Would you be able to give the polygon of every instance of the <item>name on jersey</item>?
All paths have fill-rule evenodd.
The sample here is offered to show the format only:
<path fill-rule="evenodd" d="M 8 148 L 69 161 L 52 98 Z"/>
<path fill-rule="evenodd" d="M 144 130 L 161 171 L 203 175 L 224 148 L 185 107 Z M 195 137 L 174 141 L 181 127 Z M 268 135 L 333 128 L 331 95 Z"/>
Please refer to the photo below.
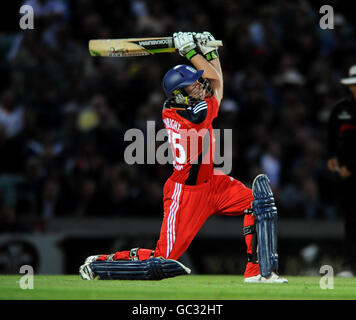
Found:
<path fill-rule="evenodd" d="M 181 125 L 179 122 L 173 119 L 169 118 L 165 118 L 163 121 L 167 129 L 169 128 L 170 129 L 174 130 L 175 132 L 179 132 Z"/>

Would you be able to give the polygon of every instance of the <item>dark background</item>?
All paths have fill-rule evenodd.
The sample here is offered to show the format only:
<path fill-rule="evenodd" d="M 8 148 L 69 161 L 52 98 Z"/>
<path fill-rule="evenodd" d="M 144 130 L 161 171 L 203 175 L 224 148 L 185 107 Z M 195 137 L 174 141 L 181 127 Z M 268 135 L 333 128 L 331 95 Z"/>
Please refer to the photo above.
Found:
<path fill-rule="evenodd" d="M 56 17 L 35 14 L 34 30 L 20 30 L 19 25 L 21 1 L 4 1 L 0 22 L 0 107 L 16 121 L 12 126 L 5 117 L 0 119 L 0 230 L 4 233 L 51 233 L 50 225 L 57 219 L 112 219 L 144 217 L 160 218 L 162 214 L 162 188 L 172 169 L 170 165 L 127 165 L 123 158 L 125 147 L 123 136 L 130 127 L 146 130 L 146 120 L 155 120 L 157 130 L 163 127 L 160 115 L 164 98 L 160 82 L 166 71 L 174 65 L 187 62 L 176 53 L 134 58 L 94 58 L 89 55 L 87 45 L 89 39 L 168 36 L 177 31 L 209 31 L 225 44 L 220 50 L 225 86 L 224 99 L 214 128 L 233 128 L 233 168 L 231 175 L 250 186 L 255 175 L 263 171 L 270 176 L 281 219 L 302 219 L 311 227 L 315 221 L 342 221 L 342 214 L 337 207 L 338 177 L 329 173 L 326 167 L 326 122 L 333 104 L 349 92 L 338 82 L 356 61 L 353 5 L 351 1 L 258 1 L 206 0 L 203 5 L 198 1 L 148 1 L 81 0 L 60 2 L 61 10 Z M 96 240 L 77 242 L 68 238 L 64 243 L 68 263 L 64 272 L 76 272 L 77 263 L 88 251 L 107 250 L 110 242 Z M 196 258 L 203 257 L 205 250 L 221 254 L 235 250 L 230 240 L 213 241 L 195 239 L 188 253 Z M 332 5 L 335 15 L 335 29 L 321 30 L 319 8 L 325 4 Z M 297 252 L 312 240 L 286 240 L 280 247 L 285 256 Z M 329 254 L 337 253 L 341 242 L 319 243 Z M 242 238 L 237 241 L 236 257 L 244 251 Z M 142 239 L 140 246 L 153 245 L 155 241 Z M 199 268 L 203 272 L 213 272 L 203 262 Z M 220 269 L 228 273 L 235 268 L 225 266 Z M 240 270 L 243 264 L 235 260 L 235 267 Z M 128 239 L 127 246 L 135 245 L 135 241 Z"/>

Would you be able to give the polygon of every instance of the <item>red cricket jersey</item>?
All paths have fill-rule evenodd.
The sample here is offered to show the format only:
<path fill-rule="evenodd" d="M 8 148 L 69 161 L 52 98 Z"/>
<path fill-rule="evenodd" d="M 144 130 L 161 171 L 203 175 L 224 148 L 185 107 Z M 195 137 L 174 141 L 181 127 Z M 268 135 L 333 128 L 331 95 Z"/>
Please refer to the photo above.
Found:
<path fill-rule="evenodd" d="M 162 112 L 162 118 L 166 129 L 168 133 L 169 140 L 172 150 L 174 171 L 170 178 L 172 180 L 179 183 L 189 185 L 197 185 L 208 181 L 213 174 L 215 141 L 212 124 L 213 119 L 217 117 L 219 106 L 216 97 L 212 96 L 200 101 L 193 105 L 181 110 L 176 109 L 169 106 L 165 107 Z"/>

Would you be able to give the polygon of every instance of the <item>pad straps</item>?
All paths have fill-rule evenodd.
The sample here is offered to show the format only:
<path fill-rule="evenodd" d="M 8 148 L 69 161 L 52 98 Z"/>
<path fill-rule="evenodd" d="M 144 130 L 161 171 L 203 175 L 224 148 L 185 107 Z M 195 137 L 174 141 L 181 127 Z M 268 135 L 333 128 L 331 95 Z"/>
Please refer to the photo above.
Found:
<path fill-rule="evenodd" d="M 150 249 L 142 249 L 138 247 L 139 248 L 134 248 L 130 250 L 129 257 L 131 261 L 139 260 L 143 261 L 148 259 L 154 257 L 154 251 Z"/>
<path fill-rule="evenodd" d="M 246 237 L 246 236 L 251 234 L 252 236 L 252 245 L 251 243 L 252 249 L 252 253 L 247 253 L 248 262 L 257 263 L 258 263 L 257 248 L 258 240 L 257 242 L 257 237 L 256 228 L 255 224 L 249 226 L 243 227 L 243 236 Z"/>

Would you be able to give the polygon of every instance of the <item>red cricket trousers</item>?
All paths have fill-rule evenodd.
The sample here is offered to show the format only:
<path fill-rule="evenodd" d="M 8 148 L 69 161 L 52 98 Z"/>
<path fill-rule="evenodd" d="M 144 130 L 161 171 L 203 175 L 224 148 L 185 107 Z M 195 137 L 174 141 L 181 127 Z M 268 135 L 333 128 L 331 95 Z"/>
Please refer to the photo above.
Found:
<path fill-rule="evenodd" d="M 157 244 L 154 255 L 177 260 L 188 248 L 190 244 L 200 229 L 208 218 L 213 215 L 219 215 L 238 216 L 243 214 L 246 209 L 251 208 L 251 203 L 253 200 L 252 190 L 239 181 L 219 171 L 215 171 L 215 173 L 210 180 L 206 183 L 194 186 L 184 185 L 168 179 L 164 187 L 164 217 L 160 233 L 160 237 Z M 244 226 L 249 226 L 254 224 L 254 217 L 250 214 L 245 214 L 244 219 Z M 247 246 L 247 253 L 252 253 L 252 235 L 248 235 L 244 238 Z M 253 275 L 259 274 L 258 266 L 253 267 L 254 270 L 248 270 L 251 266 L 245 270 Z"/>
<path fill-rule="evenodd" d="M 190 244 L 200 229 L 208 218 L 213 215 L 217 215 L 238 216 L 243 214 L 246 209 L 251 208 L 251 203 L 253 199 L 252 191 L 239 181 L 217 170 L 210 180 L 206 183 L 194 186 L 184 185 L 168 179 L 164 186 L 164 217 L 161 228 L 159 240 L 154 251 L 154 256 L 167 258 L 177 260 L 188 248 Z M 248 262 L 243 276 L 250 277 L 259 274 L 259 269 L 258 264 Z M 138 253 L 139 260 L 147 260 L 151 255 L 153 250 L 145 249 L 140 249 Z M 117 251 L 114 256 L 114 260 L 125 259 L 129 259 L 130 255 L 130 251 Z M 252 254 L 252 242 L 253 234 L 245 235 L 245 241 L 247 248 L 247 253 Z M 254 224 L 254 217 L 250 214 L 245 214 L 243 223 L 244 227 L 249 226 Z M 105 260 L 108 255 L 104 255 L 98 260 Z"/>

